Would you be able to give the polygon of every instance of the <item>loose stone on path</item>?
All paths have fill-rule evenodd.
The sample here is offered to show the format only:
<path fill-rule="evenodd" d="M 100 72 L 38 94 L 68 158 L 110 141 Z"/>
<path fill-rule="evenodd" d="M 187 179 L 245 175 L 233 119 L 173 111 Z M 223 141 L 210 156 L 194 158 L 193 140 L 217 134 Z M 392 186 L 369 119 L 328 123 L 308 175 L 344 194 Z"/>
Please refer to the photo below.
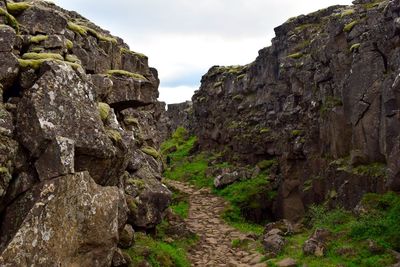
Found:
<path fill-rule="evenodd" d="M 197 234 L 200 240 L 198 244 L 189 251 L 189 258 L 193 266 L 206 267 L 204 266 L 216 267 L 214 266 L 243 267 L 249 266 L 262 267 L 268 266 L 264 263 L 260 263 L 262 256 L 258 251 L 246 251 L 240 248 L 233 248 L 231 244 L 233 240 L 238 239 L 243 240 L 248 239 L 245 234 L 240 232 L 232 227 L 226 224 L 220 217 L 227 204 L 224 200 L 211 194 L 209 190 L 204 188 L 199 190 L 185 183 L 176 181 L 169 180 L 165 181 L 170 187 L 189 195 L 189 212 L 188 217 L 185 221 L 189 229 L 193 232 Z"/>

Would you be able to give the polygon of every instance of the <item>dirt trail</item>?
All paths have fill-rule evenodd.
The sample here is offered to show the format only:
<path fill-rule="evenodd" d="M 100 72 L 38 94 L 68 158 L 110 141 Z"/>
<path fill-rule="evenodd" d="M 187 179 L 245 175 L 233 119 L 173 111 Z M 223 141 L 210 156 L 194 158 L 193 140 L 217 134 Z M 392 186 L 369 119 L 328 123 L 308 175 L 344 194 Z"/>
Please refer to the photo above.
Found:
<path fill-rule="evenodd" d="M 189 203 L 190 205 L 188 218 L 185 221 L 189 229 L 198 235 L 200 239 L 198 245 L 191 250 L 189 257 L 193 266 L 213 266 L 243 267 L 248 266 L 265 267 L 266 263 L 259 263 L 263 256 L 253 249 L 248 250 L 244 250 L 240 248 L 233 248 L 231 244 L 232 240 L 238 239 L 243 240 L 249 239 L 246 235 L 238 231 L 225 223 L 220 217 L 226 205 L 222 198 L 212 195 L 208 189 L 197 189 L 190 185 L 180 182 L 168 180 L 166 184 L 175 189 L 189 195 Z"/>

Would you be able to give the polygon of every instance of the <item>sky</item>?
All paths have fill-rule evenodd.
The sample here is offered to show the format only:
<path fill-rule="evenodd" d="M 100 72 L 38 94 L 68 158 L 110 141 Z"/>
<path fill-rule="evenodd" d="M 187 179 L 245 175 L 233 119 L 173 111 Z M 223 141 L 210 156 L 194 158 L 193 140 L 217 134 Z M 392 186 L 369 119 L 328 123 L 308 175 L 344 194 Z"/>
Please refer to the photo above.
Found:
<path fill-rule="evenodd" d="M 335 4 L 350 5 L 352 0 L 212 0 L 114 0 L 110 1 L 98 0 L 52 0 L 58 5 L 66 9 L 76 11 L 96 24 L 109 31 L 114 35 L 122 38 L 129 45 L 131 50 L 145 54 L 149 57 L 149 64 L 158 70 L 161 82 L 159 90 L 160 94 L 159 100 L 169 104 L 183 102 L 191 99 L 193 92 L 199 88 L 201 78 L 213 65 L 239 65 L 251 63 L 257 56 L 260 49 L 270 45 L 270 41 L 274 36 L 273 29 L 292 17 L 312 12 Z"/>

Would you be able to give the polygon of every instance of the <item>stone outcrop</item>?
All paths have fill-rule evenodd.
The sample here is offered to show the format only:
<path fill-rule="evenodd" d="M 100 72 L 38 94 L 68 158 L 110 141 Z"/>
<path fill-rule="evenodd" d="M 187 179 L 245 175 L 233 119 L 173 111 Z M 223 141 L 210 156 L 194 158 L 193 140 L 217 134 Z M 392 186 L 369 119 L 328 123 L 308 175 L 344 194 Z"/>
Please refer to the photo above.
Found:
<path fill-rule="evenodd" d="M 198 136 L 200 146 L 203 150 L 214 149 L 225 151 L 226 158 L 246 164 L 255 164 L 261 160 L 278 159 L 279 165 L 277 173 L 271 177 L 273 183 L 278 184 L 278 194 L 275 205 L 276 217 L 299 220 L 310 203 L 317 203 L 327 200 L 332 204 L 352 208 L 358 203 L 364 193 L 400 189 L 399 163 L 400 103 L 400 67 L 399 52 L 400 36 L 399 15 L 400 5 L 398 1 L 378 1 L 355 1 L 353 6 L 335 6 L 291 19 L 275 29 L 276 36 L 272 41 L 272 45 L 259 51 L 259 55 L 255 61 L 245 66 L 213 67 L 203 76 L 200 90 L 193 97 L 193 120 L 190 129 Z"/>
<path fill-rule="evenodd" d="M 157 71 L 149 67 L 147 56 L 132 51 L 121 39 L 100 28 L 75 12 L 67 11 L 49 2 L 43 1 L 16 2 L 0 0 L 0 91 L 2 95 L 0 106 L 0 265 L 5 266 L 65 266 L 128 266 L 129 258 L 117 247 L 126 248 L 132 245 L 134 229 L 151 230 L 160 222 L 171 198 L 171 192 L 160 182 L 163 164 L 158 152 L 160 144 L 167 134 L 165 104 L 157 101 L 159 81 Z"/>
<path fill-rule="evenodd" d="M 169 135 L 171 135 L 179 126 L 183 127 L 188 130 L 192 129 L 192 125 L 191 124 L 193 121 L 193 104 L 190 100 L 185 102 L 176 104 L 170 104 L 168 105 L 167 114 L 169 125 Z"/>

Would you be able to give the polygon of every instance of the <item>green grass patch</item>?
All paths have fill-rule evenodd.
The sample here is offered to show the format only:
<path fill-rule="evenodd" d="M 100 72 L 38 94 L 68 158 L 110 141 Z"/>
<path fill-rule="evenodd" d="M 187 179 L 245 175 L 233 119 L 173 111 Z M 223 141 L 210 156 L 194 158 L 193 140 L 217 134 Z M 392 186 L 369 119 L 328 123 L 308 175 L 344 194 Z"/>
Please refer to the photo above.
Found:
<path fill-rule="evenodd" d="M 174 213 L 179 216 L 183 219 L 185 219 L 188 217 L 189 211 L 189 204 L 188 199 L 189 197 L 185 194 L 179 191 L 173 190 L 172 201 L 172 205 L 171 203 L 170 207 L 173 212 Z"/>
<path fill-rule="evenodd" d="M 123 54 L 130 54 L 138 57 L 141 58 L 147 59 L 148 57 L 145 55 L 141 53 L 135 52 L 125 48 L 121 48 L 120 51 Z"/>
<path fill-rule="evenodd" d="M 299 265 L 305 264 L 310 267 L 329 266 L 347 266 L 352 267 L 363 266 L 367 267 L 384 266 L 389 266 L 396 262 L 389 249 L 399 250 L 400 246 L 400 227 L 398 223 L 400 216 L 400 195 L 393 193 L 388 193 L 383 195 L 373 194 L 366 194 L 363 199 L 362 205 L 366 210 L 362 215 L 357 216 L 350 212 L 340 208 L 328 210 L 323 205 L 317 206 L 311 206 L 305 220 L 306 224 L 310 226 L 311 230 L 288 237 L 288 243 L 282 253 L 275 259 L 268 261 L 274 264 L 283 258 L 290 257 L 296 259 Z M 305 256 L 302 251 L 302 246 L 316 228 L 322 228 L 330 230 L 333 233 L 331 239 L 327 244 L 327 251 L 325 257 Z M 382 251 L 372 251 L 367 243 L 371 241 L 382 247 Z"/>
<path fill-rule="evenodd" d="M 154 239 L 148 236 L 143 233 L 135 233 L 135 244 L 133 247 L 126 250 L 127 254 L 131 257 L 133 266 L 138 266 L 144 262 L 148 262 L 152 267 L 189 267 L 190 263 L 186 255 L 186 251 L 181 247 L 177 244 L 172 243 L 172 244 L 159 240 Z"/>
<path fill-rule="evenodd" d="M 154 148 L 149 146 L 146 146 L 141 148 L 141 151 L 148 155 L 152 156 L 153 158 L 158 159 L 160 156 L 159 152 Z"/>

